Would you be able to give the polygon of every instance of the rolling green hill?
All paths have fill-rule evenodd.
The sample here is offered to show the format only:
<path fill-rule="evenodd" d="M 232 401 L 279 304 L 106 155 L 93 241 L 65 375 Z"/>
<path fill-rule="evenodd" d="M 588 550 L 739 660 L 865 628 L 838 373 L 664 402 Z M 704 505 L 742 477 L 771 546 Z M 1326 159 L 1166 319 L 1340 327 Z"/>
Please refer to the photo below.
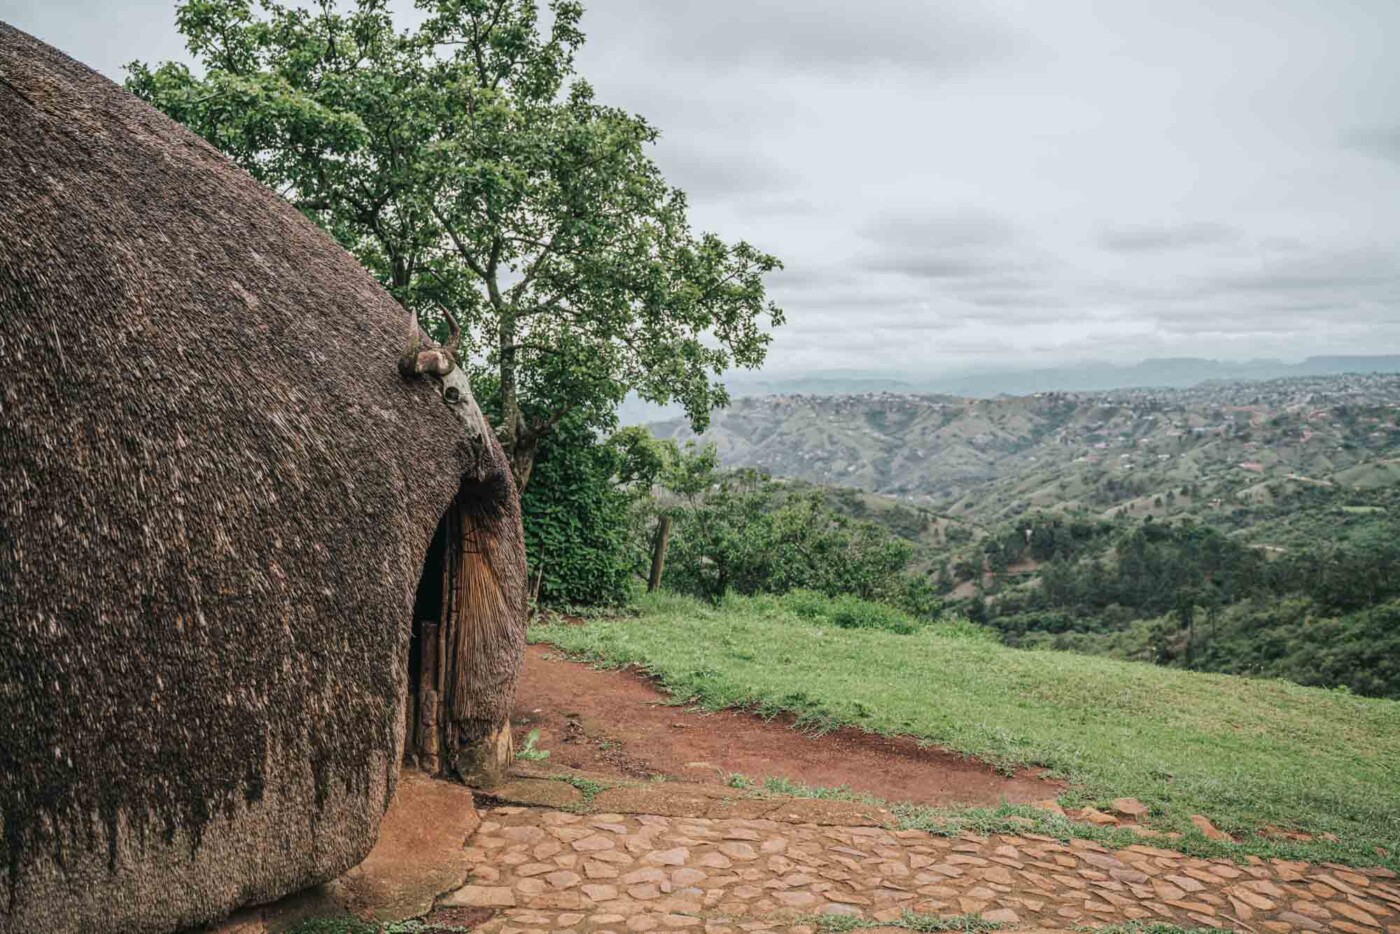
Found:
<path fill-rule="evenodd" d="M 714 442 L 725 466 L 761 468 L 775 475 L 880 494 L 945 515 L 985 525 L 1016 517 L 1029 509 L 1085 510 L 1109 516 L 1119 509 L 1136 516 L 1229 511 L 1267 501 L 1275 487 L 1316 485 L 1366 489 L 1400 482 L 1399 376 L 1372 375 L 1282 379 L 1269 382 L 1209 384 L 1186 390 L 1128 390 L 1091 394 L 1055 393 L 986 399 L 888 394 L 738 398 L 730 409 L 717 412 L 702 440 Z M 656 436 L 681 440 L 694 437 L 682 420 L 652 424 Z"/>

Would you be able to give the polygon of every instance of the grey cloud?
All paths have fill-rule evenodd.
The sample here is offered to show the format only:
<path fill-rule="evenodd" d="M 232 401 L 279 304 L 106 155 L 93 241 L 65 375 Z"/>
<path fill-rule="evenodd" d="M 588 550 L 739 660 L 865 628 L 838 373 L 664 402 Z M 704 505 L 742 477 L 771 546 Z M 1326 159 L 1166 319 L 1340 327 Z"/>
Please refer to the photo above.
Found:
<path fill-rule="evenodd" d="M 1390 161 L 1400 162 L 1400 126 L 1395 127 L 1379 128 L 1360 131 L 1351 134 L 1346 141 L 1350 147 Z"/>
<path fill-rule="evenodd" d="M 1119 227 L 1102 232 L 1098 239 L 1099 245 L 1108 251 L 1130 253 L 1181 250 L 1236 241 L 1240 235 L 1238 231 L 1225 225 L 1212 223 L 1195 223 L 1180 225 Z"/>
<path fill-rule="evenodd" d="M 1030 307 L 1041 309 L 1062 309 L 1073 306 L 1073 301 L 1069 299 L 1044 295 L 1028 296 L 1025 291 L 1011 292 L 1002 292 L 991 291 L 983 293 L 969 295 L 968 300 L 977 307 L 1011 310 Z"/>
<path fill-rule="evenodd" d="M 957 284 L 957 288 L 960 294 L 974 296 L 981 293 L 990 294 L 1019 294 L 1023 296 L 1033 293 L 1039 294 L 1052 285 L 1046 278 L 1029 274 L 1032 266 L 1008 261 L 1003 261 L 994 264 L 995 271 L 971 281 Z"/>
<path fill-rule="evenodd" d="M 866 267 L 874 271 L 895 273 L 912 278 L 937 280 L 978 278 L 994 273 L 1000 268 L 996 262 L 990 259 L 942 255 L 933 252 L 927 253 L 913 252 L 906 254 L 892 254 L 876 256 L 867 261 Z"/>
<path fill-rule="evenodd" d="M 751 196 L 756 194 L 776 195 L 790 189 L 791 178 L 765 154 L 734 148 L 662 145 L 658 148 L 655 159 L 665 173 L 667 180 L 692 196 L 718 201 Z"/>
<path fill-rule="evenodd" d="M 980 210 L 962 210 L 953 212 L 884 216 L 866 223 L 859 232 L 872 248 L 865 256 L 862 265 L 873 273 L 892 274 L 933 284 L 952 293 L 1006 293 L 1037 290 L 1043 283 L 1029 273 L 1034 265 L 1028 250 L 1018 247 L 1019 235 L 1013 223 L 998 215 Z"/>
<path fill-rule="evenodd" d="M 895 0 L 866 0 L 857 4 L 842 0 L 708 0 L 702 3 L 664 3 L 653 0 L 614 1 L 593 3 L 585 27 L 596 32 L 620 20 L 652 37 L 647 54 L 671 56 L 703 64 L 708 68 L 739 65 L 774 70 L 785 68 L 826 74 L 834 70 L 888 66 L 953 73 L 1010 55 L 1021 40 L 1011 26 L 961 5 L 912 3 Z"/>
<path fill-rule="evenodd" d="M 965 209 L 951 212 L 931 212 L 927 214 L 883 216 L 868 222 L 860 229 L 861 236 L 879 246 L 900 249 L 913 247 L 947 249 L 970 247 L 1005 246 L 1016 239 L 1015 226 L 1005 218 L 984 210 Z"/>
<path fill-rule="evenodd" d="M 1348 251 L 1267 263 L 1261 268 L 1220 274 L 1207 278 L 1203 284 L 1209 290 L 1277 295 L 1293 292 L 1308 292 L 1333 291 L 1351 294 L 1400 283 L 1400 258 L 1375 251 Z"/>

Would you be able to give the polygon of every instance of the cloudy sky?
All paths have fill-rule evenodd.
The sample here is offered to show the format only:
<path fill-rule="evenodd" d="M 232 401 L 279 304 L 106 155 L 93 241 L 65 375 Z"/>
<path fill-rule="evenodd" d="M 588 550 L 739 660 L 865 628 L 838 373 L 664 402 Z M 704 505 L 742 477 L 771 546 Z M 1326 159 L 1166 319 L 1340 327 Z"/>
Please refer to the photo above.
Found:
<path fill-rule="evenodd" d="M 1381 0 L 586 0 L 589 41 L 579 64 L 603 99 L 643 114 L 665 133 L 656 157 L 672 181 L 690 192 L 696 226 L 755 242 L 787 262 L 771 288 L 790 318 L 774 343 L 769 372 L 843 368 L 928 371 L 1176 355 L 1240 358 L 1338 353 L 1400 353 L 1400 57 L 1384 41 L 1400 34 L 1400 2 Z M 0 15 L 117 79 L 125 62 L 183 56 L 169 0 L 0 0 Z"/>

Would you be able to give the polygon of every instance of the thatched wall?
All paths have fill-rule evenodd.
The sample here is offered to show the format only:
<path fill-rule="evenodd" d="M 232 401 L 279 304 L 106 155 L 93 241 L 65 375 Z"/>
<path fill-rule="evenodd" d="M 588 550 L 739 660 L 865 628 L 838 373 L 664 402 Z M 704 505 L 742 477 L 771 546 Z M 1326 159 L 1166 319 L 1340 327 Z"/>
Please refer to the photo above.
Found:
<path fill-rule="evenodd" d="M 367 853 L 391 793 L 402 734 L 406 647 L 415 586 L 431 535 L 463 475 L 502 478 L 499 448 L 475 452 L 428 382 L 406 383 L 395 372 L 405 324 L 399 307 L 329 238 L 201 141 L 99 75 L 0 23 L 0 802 L 0 931 L 162 932 L 334 877 Z M 518 536 L 519 513 L 508 478 L 499 523 Z"/>

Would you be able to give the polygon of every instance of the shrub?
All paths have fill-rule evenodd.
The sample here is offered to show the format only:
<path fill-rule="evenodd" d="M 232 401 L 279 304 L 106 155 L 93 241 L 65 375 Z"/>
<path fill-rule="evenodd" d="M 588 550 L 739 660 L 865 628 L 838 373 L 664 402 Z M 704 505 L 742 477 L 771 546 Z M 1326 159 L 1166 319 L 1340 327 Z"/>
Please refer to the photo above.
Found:
<path fill-rule="evenodd" d="M 615 448 L 599 442 L 589 427 L 565 420 L 537 455 L 530 483 L 521 499 L 531 585 L 540 575 L 539 601 L 546 606 L 613 606 L 626 602 L 633 559 L 629 549 L 629 493 L 613 483 L 618 467 L 618 454 Z"/>
<path fill-rule="evenodd" d="M 842 596 L 832 600 L 831 622 L 840 628 L 853 629 L 878 629 L 908 635 L 918 629 L 918 625 L 910 616 L 895 608 L 849 596 Z"/>
<path fill-rule="evenodd" d="M 926 627 L 927 630 L 941 637 L 980 642 L 996 643 L 1000 641 L 996 632 L 988 627 L 976 624 L 963 615 L 950 613 L 941 617 L 935 622 Z"/>
<path fill-rule="evenodd" d="M 833 598 L 810 590 L 796 590 L 782 596 L 781 602 L 791 612 L 800 618 L 821 624 L 848 629 L 875 629 L 902 634 L 911 634 L 921 627 L 913 617 L 895 608 L 849 595 L 841 595 Z"/>

